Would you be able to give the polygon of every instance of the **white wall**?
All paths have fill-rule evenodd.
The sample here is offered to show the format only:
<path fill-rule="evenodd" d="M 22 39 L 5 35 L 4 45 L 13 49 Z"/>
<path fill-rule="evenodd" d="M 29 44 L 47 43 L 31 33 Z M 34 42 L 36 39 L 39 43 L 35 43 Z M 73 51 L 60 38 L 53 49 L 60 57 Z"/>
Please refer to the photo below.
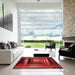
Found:
<path fill-rule="evenodd" d="M 15 32 L 12 32 L 3 28 L 0 27 L 0 41 L 18 41 L 16 40 L 16 36 Z"/>
<path fill-rule="evenodd" d="M 10 31 L 6 29 L 0 27 L 0 41 L 13 41 L 18 42 L 18 29 L 17 26 L 18 28 L 17 23 L 17 10 L 15 4 L 13 4 L 13 2 L 8 1 L 10 0 L 4 1 L 5 0 L 1 1 L 4 3 L 13 15 L 13 31 Z"/>

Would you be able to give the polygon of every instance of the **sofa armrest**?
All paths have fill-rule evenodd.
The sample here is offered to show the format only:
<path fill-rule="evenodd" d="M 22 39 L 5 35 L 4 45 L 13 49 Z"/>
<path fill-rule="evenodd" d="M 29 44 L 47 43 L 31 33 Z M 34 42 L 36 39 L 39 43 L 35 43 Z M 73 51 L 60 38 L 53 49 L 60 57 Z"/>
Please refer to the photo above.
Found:
<path fill-rule="evenodd" d="M 0 50 L 0 64 L 11 64 L 11 63 L 13 60 L 13 55 L 11 50 Z"/>

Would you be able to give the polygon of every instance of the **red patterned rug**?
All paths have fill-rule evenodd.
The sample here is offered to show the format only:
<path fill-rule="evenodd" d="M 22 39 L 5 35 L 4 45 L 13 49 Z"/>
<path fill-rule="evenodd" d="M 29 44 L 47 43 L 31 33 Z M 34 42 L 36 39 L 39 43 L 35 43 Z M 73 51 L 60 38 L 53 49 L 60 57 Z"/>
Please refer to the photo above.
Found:
<path fill-rule="evenodd" d="M 62 70 L 62 67 L 51 57 L 22 57 L 14 67 L 14 69 L 23 69 L 30 68 L 28 69 L 33 69 L 37 68 L 35 69 L 42 68 L 40 69 L 53 68 L 57 68 L 57 69 L 61 68 Z"/>

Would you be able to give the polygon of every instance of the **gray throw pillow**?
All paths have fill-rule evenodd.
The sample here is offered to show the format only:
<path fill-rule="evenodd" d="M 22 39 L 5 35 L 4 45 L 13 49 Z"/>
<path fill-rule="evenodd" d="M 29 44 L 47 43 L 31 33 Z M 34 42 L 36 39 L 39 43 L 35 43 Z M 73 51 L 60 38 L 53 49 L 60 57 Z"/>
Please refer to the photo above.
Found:
<path fill-rule="evenodd" d="M 16 48 L 17 47 L 17 43 L 15 42 L 10 42 L 12 48 Z"/>
<path fill-rule="evenodd" d="M 8 49 L 11 49 L 11 45 L 8 43 L 7 42 Z"/>
<path fill-rule="evenodd" d="M 0 49 L 8 49 L 8 47 L 6 43 L 2 42 L 0 42 Z"/>

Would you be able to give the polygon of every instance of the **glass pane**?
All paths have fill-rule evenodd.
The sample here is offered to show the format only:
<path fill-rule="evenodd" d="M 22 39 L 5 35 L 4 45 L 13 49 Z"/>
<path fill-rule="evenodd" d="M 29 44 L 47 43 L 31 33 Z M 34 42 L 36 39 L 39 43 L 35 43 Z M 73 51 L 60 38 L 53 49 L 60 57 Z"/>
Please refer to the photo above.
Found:
<path fill-rule="evenodd" d="M 22 35 L 25 37 L 22 39 L 26 40 L 27 39 L 27 40 L 31 38 L 30 37 L 36 36 L 37 37 L 43 37 L 41 36 L 45 37 L 43 39 L 47 40 L 46 39 L 47 36 L 52 37 L 62 36 L 63 27 L 62 24 L 62 10 L 19 10 L 20 15 L 20 19 L 21 29 Z M 29 38 L 26 37 L 28 36 Z"/>
<path fill-rule="evenodd" d="M 58 30 L 60 29 L 52 29 L 48 30 L 50 29 L 44 29 L 46 30 L 38 29 L 40 30 L 36 29 L 37 30 L 33 29 L 35 30 L 24 30 L 20 33 L 25 37 L 28 36 L 32 36 L 30 37 L 34 36 L 38 37 L 43 36 L 46 40 L 47 35 L 49 37 L 53 37 L 62 36 L 62 29 Z M 25 40 L 28 39 L 27 37 Z"/>
<path fill-rule="evenodd" d="M 47 40 L 56 40 L 61 40 L 63 31 L 62 15 L 62 10 L 19 10 L 19 15 L 21 27 L 21 35 L 22 45 L 24 43 L 26 48 L 45 48 L 46 43 L 47 45 Z M 62 41 L 57 41 L 56 44 L 56 48 L 59 48 L 60 46 L 60 44 L 62 46 Z M 61 42 L 61 44 L 59 43 L 59 42 Z"/>

